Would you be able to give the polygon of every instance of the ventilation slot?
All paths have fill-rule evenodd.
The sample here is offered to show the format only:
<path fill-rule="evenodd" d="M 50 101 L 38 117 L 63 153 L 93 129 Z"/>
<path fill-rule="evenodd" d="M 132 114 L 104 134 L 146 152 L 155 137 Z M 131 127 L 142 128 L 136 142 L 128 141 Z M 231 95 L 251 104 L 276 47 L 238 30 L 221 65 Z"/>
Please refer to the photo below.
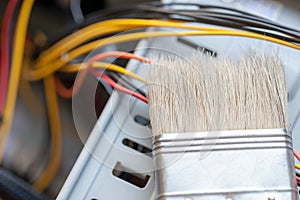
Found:
<path fill-rule="evenodd" d="M 151 128 L 150 120 L 147 118 L 140 115 L 136 115 L 134 118 L 135 122 L 143 126 L 149 126 Z"/>
<path fill-rule="evenodd" d="M 129 139 L 125 138 L 126 139 L 123 139 L 122 143 L 126 146 L 135 150 L 141 153 L 145 154 L 150 157 L 152 157 L 152 150 L 144 146 L 133 141 Z"/>
<path fill-rule="evenodd" d="M 132 170 L 128 169 L 123 166 L 122 166 L 120 162 L 117 162 L 117 163 L 114 169 L 113 170 L 112 174 L 117 177 L 127 182 L 140 188 L 144 188 L 147 184 L 150 178 L 150 176 L 148 175 L 145 176 L 145 175 L 137 173 L 134 173 Z"/>

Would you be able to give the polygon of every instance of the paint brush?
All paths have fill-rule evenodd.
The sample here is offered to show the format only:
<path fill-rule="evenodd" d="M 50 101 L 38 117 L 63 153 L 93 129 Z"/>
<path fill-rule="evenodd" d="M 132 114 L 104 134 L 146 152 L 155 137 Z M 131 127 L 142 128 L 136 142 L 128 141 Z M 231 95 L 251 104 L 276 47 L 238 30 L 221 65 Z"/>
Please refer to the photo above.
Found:
<path fill-rule="evenodd" d="M 154 57 L 148 72 L 147 83 L 153 139 L 153 148 L 154 164 L 156 168 L 157 199 L 222 199 L 226 200 L 247 199 L 296 199 L 296 186 L 291 137 L 288 131 L 287 100 L 287 94 L 284 70 L 279 58 L 275 53 L 266 54 L 259 54 L 253 51 L 245 52 L 238 61 L 220 57 L 215 58 L 198 51 L 188 58 L 164 54 Z"/>

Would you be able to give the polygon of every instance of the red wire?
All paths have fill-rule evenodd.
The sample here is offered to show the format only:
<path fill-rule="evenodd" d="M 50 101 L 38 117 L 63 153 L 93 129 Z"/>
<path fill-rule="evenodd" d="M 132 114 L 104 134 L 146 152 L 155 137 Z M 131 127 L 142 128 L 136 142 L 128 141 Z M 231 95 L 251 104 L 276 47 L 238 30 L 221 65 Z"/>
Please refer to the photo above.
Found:
<path fill-rule="evenodd" d="M 9 68 L 10 62 L 9 64 L 10 55 L 9 57 L 10 47 L 10 32 L 12 21 L 13 14 L 16 7 L 18 1 L 16 0 L 9 0 L 7 6 L 3 19 L 1 37 L 1 53 L 0 82 L 0 94 L 1 92 L 0 99 L 0 114 L 2 114 L 4 110 L 7 93 L 7 89 L 9 72 Z"/>
<path fill-rule="evenodd" d="M 146 103 L 148 103 L 148 99 L 142 95 L 141 95 L 130 90 L 124 87 L 123 87 L 115 82 L 110 78 L 104 74 L 96 71 L 94 69 L 91 73 L 98 77 L 102 78 L 104 80 L 115 89 L 128 94 L 141 100 L 145 102 Z"/>
<path fill-rule="evenodd" d="M 92 64 L 97 61 L 101 60 L 108 57 L 115 57 L 129 59 L 135 59 L 143 62 L 150 63 L 150 60 L 148 59 L 131 53 L 118 51 L 112 51 L 110 52 L 106 52 L 98 54 L 92 57 L 87 63 L 87 67 L 80 72 L 79 73 L 77 79 L 75 83 L 72 87 L 68 88 L 65 87 L 59 78 L 56 78 L 56 89 L 59 95 L 65 98 L 70 98 L 78 92 L 82 85 L 84 80 L 88 73 L 92 68 Z"/>
<path fill-rule="evenodd" d="M 296 181 L 300 183 L 300 177 L 297 177 L 296 175 Z"/>

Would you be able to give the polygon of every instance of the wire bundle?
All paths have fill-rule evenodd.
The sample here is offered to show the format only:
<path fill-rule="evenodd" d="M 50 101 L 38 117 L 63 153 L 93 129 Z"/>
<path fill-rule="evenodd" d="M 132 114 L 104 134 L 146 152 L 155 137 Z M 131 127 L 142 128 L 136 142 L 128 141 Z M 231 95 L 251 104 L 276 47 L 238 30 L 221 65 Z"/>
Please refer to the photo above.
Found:
<path fill-rule="evenodd" d="M 270 36 L 299 44 L 300 40 L 300 31 L 283 25 L 262 17 L 249 13 L 235 9 L 231 8 L 212 5 L 199 4 L 187 3 L 171 3 L 165 4 L 158 2 L 154 4 L 146 5 L 140 5 L 144 10 L 149 11 L 157 12 L 165 15 L 170 18 L 175 19 L 183 19 L 193 21 L 199 21 L 203 23 L 207 23 L 225 27 L 228 27 L 253 32 Z M 188 9 L 178 9 L 179 6 L 184 7 L 188 7 Z"/>
<path fill-rule="evenodd" d="M 115 89 L 131 95 L 145 102 L 146 103 L 148 102 L 145 96 L 138 94 L 123 87 L 119 85 L 115 82 L 109 77 L 102 73 L 92 70 L 92 66 L 96 61 L 104 59 L 104 58 L 117 56 L 121 58 L 135 59 L 141 61 L 149 63 L 150 61 L 147 59 L 130 53 L 122 52 L 104 52 L 106 53 L 102 53 L 98 54 L 90 59 L 89 60 L 83 68 L 85 68 L 79 73 L 76 83 L 76 87 L 72 87 L 68 89 L 65 88 L 58 78 L 56 80 L 56 87 L 58 94 L 59 94 L 63 97 L 67 98 L 71 98 L 73 95 L 77 93 L 81 86 L 86 76 L 89 71 L 94 75 L 97 77 L 101 78 L 104 80 Z M 109 66 L 109 63 L 108 63 L 101 68 L 103 69 L 107 69 L 124 74 L 129 76 L 145 83 L 145 80 L 137 75 L 122 68 L 118 66 Z"/>
<path fill-rule="evenodd" d="M 27 57 L 29 67 L 23 69 L 23 77 L 29 81 L 43 80 L 44 84 L 51 134 L 51 154 L 46 168 L 33 185 L 42 192 L 50 183 L 58 170 L 61 154 L 61 129 L 57 94 L 65 98 L 70 98 L 78 92 L 83 82 L 88 74 L 98 77 L 108 83 L 112 88 L 131 95 L 147 103 L 148 101 L 143 91 L 139 91 L 134 85 L 121 78 L 118 74 L 122 74 L 145 83 L 143 78 L 117 65 L 99 61 L 108 57 L 119 57 L 129 59 L 136 59 L 143 62 L 151 62 L 147 59 L 124 52 L 107 52 L 96 55 L 85 62 L 76 62 L 81 56 L 85 56 L 95 49 L 100 49 L 108 45 L 156 37 L 183 36 L 232 36 L 252 38 L 263 40 L 300 50 L 300 31 L 290 28 L 260 17 L 241 11 L 222 7 L 194 4 L 184 4 L 196 7 L 196 9 L 176 9 L 171 6 L 177 6 L 182 4 L 164 4 L 156 2 L 122 10 L 107 12 L 101 15 L 102 21 L 98 17 L 92 16 L 79 25 L 73 26 L 65 37 L 51 45 L 46 49 L 40 52 L 38 58 Z M 11 128 L 22 66 L 26 64 L 23 60 L 27 27 L 32 6 L 33 0 L 23 1 L 19 12 L 13 39 L 14 42 L 10 44 L 10 22 L 18 2 L 17 0 L 11 0 L 8 5 L 2 30 L 1 43 L 0 113 L 3 117 L 0 132 L 0 161 L 2 161 L 7 141 Z M 79 73 L 74 85 L 67 89 L 56 74 L 57 72 L 64 73 Z M 164 31 L 144 31 L 150 27 L 163 27 L 180 29 L 182 32 Z M 190 21 L 217 25 L 217 27 L 210 27 L 185 24 Z M 116 34 L 127 31 L 136 29 L 135 33 Z M 104 70 L 114 72 L 108 75 Z M 11 45 L 12 53 L 8 54 Z M 295 168 L 300 169 L 297 163 Z M 129 13 L 133 11 L 137 14 Z M 299 183 L 300 178 L 296 178 Z M 73 32 L 74 28 L 78 30 Z M 9 81 L 7 78 L 9 73 Z"/>
<path fill-rule="evenodd" d="M 97 23 L 84 28 L 63 39 L 42 53 L 35 64 L 33 69 L 28 74 L 28 78 L 31 80 L 38 80 L 51 73 L 59 69 L 74 59 L 91 51 L 92 50 L 111 44 L 132 41 L 152 37 L 157 37 L 180 36 L 184 35 L 189 36 L 199 36 L 203 35 L 208 36 L 218 36 L 218 35 L 247 37 L 259 39 L 268 41 L 283 45 L 297 49 L 300 49 L 298 45 L 275 38 L 259 34 L 241 31 L 216 28 L 203 27 L 192 25 L 188 25 L 175 22 L 171 22 L 158 20 L 123 19 L 117 19 L 115 20 L 110 20 Z M 115 36 L 109 39 L 98 39 L 89 43 L 85 44 L 84 43 L 101 36 L 108 34 L 140 28 L 154 27 L 168 27 L 185 29 L 189 29 L 194 31 L 173 32 L 165 31 L 141 32 L 124 34 Z M 63 53 L 67 56 L 60 57 Z"/>

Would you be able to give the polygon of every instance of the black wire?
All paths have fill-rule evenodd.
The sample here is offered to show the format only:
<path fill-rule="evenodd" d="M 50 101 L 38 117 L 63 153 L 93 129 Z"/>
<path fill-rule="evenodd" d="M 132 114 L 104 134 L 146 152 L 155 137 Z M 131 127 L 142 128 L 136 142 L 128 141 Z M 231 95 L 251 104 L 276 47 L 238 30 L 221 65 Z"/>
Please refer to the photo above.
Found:
<path fill-rule="evenodd" d="M 291 36 L 295 37 L 299 37 L 300 32 L 296 30 L 292 31 L 278 24 L 273 23 L 264 21 L 265 20 L 261 20 L 258 18 L 252 18 L 235 15 L 230 14 L 230 15 L 222 13 L 207 13 L 201 12 L 203 13 L 196 12 L 201 15 L 214 17 L 222 19 L 225 19 L 229 21 L 231 20 L 237 22 L 239 22 L 246 25 L 247 26 L 255 26 L 253 27 L 268 29 L 284 33 Z"/>
<path fill-rule="evenodd" d="M 300 31 L 280 24 L 264 18 L 242 11 L 230 8 L 220 6 L 197 4 L 183 3 L 176 3 L 164 4 L 157 2 L 151 2 L 153 3 L 143 4 L 136 6 L 123 7 L 119 9 L 115 9 L 103 10 L 87 15 L 83 23 L 79 24 L 72 24 L 59 32 L 59 34 L 54 37 L 48 39 L 48 45 L 38 51 L 39 52 L 55 43 L 57 41 L 75 31 L 91 24 L 104 20 L 119 18 L 131 18 L 154 19 L 160 18 L 173 19 L 178 19 L 186 21 L 206 23 L 226 27 L 248 31 L 264 35 L 291 42 L 300 44 Z M 180 11 L 162 8 L 164 7 L 173 5 L 188 5 L 197 6 L 200 10 L 180 10 Z M 240 15 L 229 13 L 225 13 L 213 11 L 206 11 L 202 9 L 216 9 L 238 13 Z M 275 31 L 284 35 L 277 34 L 273 32 L 267 32 L 269 31 Z"/>
<path fill-rule="evenodd" d="M 300 175 L 297 171 L 296 173 L 296 176 L 299 177 L 300 177 Z M 300 187 L 300 182 L 297 181 L 297 186 Z M 299 193 L 300 195 L 300 191 L 299 189 Z"/>
<path fill-rule="evenodd" d="M 216 25 L 227 27 L 238 29 L 251 32 L 258 33 L 262 35 L 264 35 L 272 37 L 283 40 L 295 43 L 300 44 L 300 39 L 296 39 L 295 37 L 289 37 L 282 35 L 277 34 L 268 32 L 268 30 L 258 30 L 254 28 L 256 27 L 239 26 L 240 27 L 235 26 L 234 27 L 232 22 L 229 22 L 225 24 L 220 24 L 218 21 L 217 23 L 211 22 L 212 25 L 213 23 Z M 190 20 L 188 21 L 199 22 L 199 19 L 203 24 L 203 21 L 201 21 L 205 18 L 201 17 L 193 17 L 196 19 L 192 20 Z M 182 21 L 182 18 L 175 18 L 177 19 L 181 19 Z M 174 19 L 176 19 L 173 17 L 169 17 Z"/>
<path fill-rule="evenodd" d="M 224 13 L 220 12 L 211 12 L 199 11 L 195 11 L 197 13 L 201 12 L 200 14 L 216 15 L 214 16 L 217 17 L 222 17 L 220 18 L 228 17 L 229 20 L 241 20 L 241 19 L 245 20 L 249 20 L 248 23 L 252 23 L 251 22 L 257 25 L 258 24 L 264 24 L 260 26 L 262 26 L 264 29 L 266 25 L 270 25 L 272 27 L 280 28 L 281 31 L 291 30 L 289 31 L 294 32 L 295 36 L 299 37 L 300 31 L 291 28 L 275 22 L 264 18 L 258 17 L 252 17 L 239 15 L 233 14 Z M 188 11 L 192 13 L 193 11 L 190 10 Z"/>
<path fill-rule="evenodd" d="M 156 3 L 149 4 L 156 7 L 162 7 L 178 5 L 185 6 L 194 6 L 198 7 L 198 10 L 190 10 L 182 9 L 182 11 L 198 12 L 201 10 L 200 9 L 205 11 L 205 9 L 218 9 L 226 11 L 234 12 L 243 15 L 239 15 L 227 13 L 218 12 L 214 11 L 210 13 L 221 14 L 228 14 L 229 16 L 240 17 L 262 22 L 266 23 L 283 28 L 283 29 L 290 30 L 295 32 L 300 33 L 300 31 L 283 25 L 263 17 L 247 12 L 231 8 L 227 7 L 220 6 L 214 5 L 197 4 L 193 3 L 172 3 L 164 4 L 160 2 L 156 2 Z M 178 9 L 176 9 L 176 11 L 181 11 Z"/>
<path fill-rule="evenodd" d="M 162 8 L 158 8 L 147 6 L 143 6 L 144 9 L 149 11 L 162 13 L 168 15 L 174 15 L 186 17 L 199 20 L 199 22 L 203 23 L 207 23 L 225 27 L 236 28 L 244 30 L 244 26 L 249 27 L 261 28 L 275 31 L 294 37 L 298 39 L 297 41 L 300 42 L 299 37 L 300 39 L 300 31 L 292 29 L 291 31 L 287 30 L 292 28 L 286 28 L 285 30 L 284 26 L 266 21 L 262 20 L 259 17 L 257 20 L 250 18 L 244 18 L 241 16 L 233 16 L 230 14 L 217 14 L 205 12 L 203 12 L 202 11 L 202 15 L 197 15 L 189 10 L 187 10 L 184 12 L 179 12 L 176 10 L 169 10 Z M 199 11 L 198 10 L 198 14 L 201 14 Z"/>
<path fill-rule="evenodd" d="M 262 31 L 248 27 L 244 27 L 243 30 L 251 32 L 256 33 L 263 35 L 268 36 L 282 40 L 289 42 L 295 43 L 296 44 L 300 44 L 300 40 L 298 39 L 296 39 L 292 38 L 279 35 L 273 33 L 265 32 L 267 31 Z"/>
<path fill-rule="evenodd" d="M 257 33 L 263 35 L 268 36 L 282 40 L 295 43 L 300 44 L 300 40 L 298 39 L 293 38 L 282 35 L 280 35 L 273 33 L 268 32 L 255 29 L 256 28 L 246 27 L 235 27 L 235 28 L 251 32 Z M 179 15 L 177 16 L 169 16 L 169 19 L 180 20 L 182 20 L 190 22 L 199 22 L 199 20 L 197 19 L 192 19 L 191 16 L 188 20 L 188 18 L 183 18 Z"/>
<path fill-rule="evenodd" d="M 195 3 L 175 3 L 177 2 L 171 3 L 163 3 L 159 1 L 147 3 L 144 5 L 149 5 L 157 7 L 170 6 L 178 5 L 181 6 L 187 6 L 185 5 L 191 6 L 195 6 L 199 8 L 200 9 L 218 9 L 228 11 L 234 12 L 245 15 L 250 16 L 256 17 L 260 17 L 260 16 L 250 13 L 243 11 L 228 7 L 220 6 L 216 5 L 212 5 Z"/>
<path fill-rule="evenodd" d="M 297 171 L 296 173 L 296 176 L 299 177 L 300 177 L 300 175 Z M 297 186 L 300 187 L 300 182 L 297 181 Z M 298 191 L 299 193 L 300 195 L 300 190 Z"/>
<path fill-rule="evenodd" d="M 166 15 L 158 12 L 156 12 L 144 10 L 144 8 L 140 6 L 130 6 L 126 7 L 125 5 L 125 7 L 114 9 L 101 10 L 90 14 L 86 16 L 85 20 L 80 24 L 76 24 L 72 22 L 68 24 L 69 25 L 65 27 L 53 36 L 49 38 L 48 37 L 48 42 L 50 45 L 54 43 L 60 39 L 79 29 L 100 21 L 105 20 L 117 18 L 141 18 L 150 19 L 161 18 Z"/>
<path fill-rule="evenodd" d="M 273 33 L 268 32 L 265 30 L 266 31 L 259 30 L 255 28 L 251 27 L 243 27 L 241 28 L 242 27 L 238 28 L 245 31 L 247 31 L 263 35 L 268 36 L 282 40 L 294 43 L 300 44 L 300 40 L 298 39 L 293 38 L 282 35 L 280 35 Z M 199 21 L 195 19 L 193 21 L 192 19 L 190 20 L 185 19 L 186 21 L 195 22 L 199 22 Z M 173 19 L 182 20 L 182 18 L 170 17 Z"/>
<path fill-rule="evenodd" d="M 140 89 L 132 83 L 124 78 L 118 73 L 114 72 L 108 72 L 107 74 L 116 82 L 119 84 L 120 84 L 128 89 L 129 89 L 133 90 L 137 92 L 145 97 L 146 97 L 146 93 Z"/>

